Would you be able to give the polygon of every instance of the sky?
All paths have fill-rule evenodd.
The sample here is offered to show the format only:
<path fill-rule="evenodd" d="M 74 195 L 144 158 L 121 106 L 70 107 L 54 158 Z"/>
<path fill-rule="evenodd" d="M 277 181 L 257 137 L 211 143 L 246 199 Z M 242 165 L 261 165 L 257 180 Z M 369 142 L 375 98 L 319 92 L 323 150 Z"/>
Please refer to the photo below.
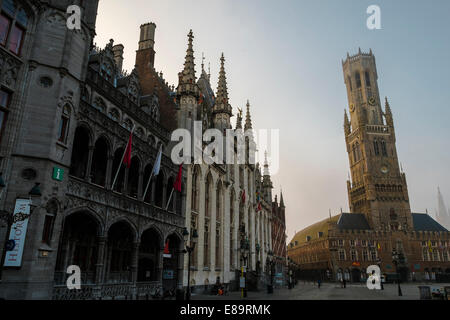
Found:
<path fill-rule="evenodd" d="M 406 175 L 412 212 L 434 212 L 437 205 L 437 186 L 441 189 L 446 205 L 450 205 L 450 125 L 450 27 L 448 20 L 450 13 L 450 0 L 421 1 L 403 0 L 390 1 L 380 0 L 282 0 L 278 1 L 236 0 L 100 0 L 97 22 L 95 43 L 103 48 L 110 39 L 125 46 L 124 68 L 131 71 L 134 66 L 140 25 L 151 21 L 157 25 L 155 39 L 155 67 L 170 84 L 177 85 L 177 75 L 182 69 L 187 46 L 187 34 L 191 28 L 194 34 L 194 49 L 197 75 L 199 77 L 202 52 L 205 56 L 205 64 L 211 63 L 211 84 L 215 90 L 220 64 L 220 54 L 224 52 L 230 101 L 236 115 L 237 107 L 244 108 L 246 101 L 250 99 L 253 127 L 257 129 L 280 129 L 280 168 L 272 178 L 274 185 L 273 194 L 279 194 L 281 187 L 286 207 L 287 241 L 291 240 L 295 232 L 328 217 L 330 209 L 333 215 L 349 210 L 346 183 L 349 167 L 343 129 L 344 108 L 348 108 L 341 61 L 348 55 L 357 54 L 359 46 L 364 53 L 371 48 L 376 58 L 381 99 L 388 97 L 394 116 L 398 156 Z M 368 7 L 375 4 L 381 8 L 381 29 L 369 30 L 366 24 Z"/>

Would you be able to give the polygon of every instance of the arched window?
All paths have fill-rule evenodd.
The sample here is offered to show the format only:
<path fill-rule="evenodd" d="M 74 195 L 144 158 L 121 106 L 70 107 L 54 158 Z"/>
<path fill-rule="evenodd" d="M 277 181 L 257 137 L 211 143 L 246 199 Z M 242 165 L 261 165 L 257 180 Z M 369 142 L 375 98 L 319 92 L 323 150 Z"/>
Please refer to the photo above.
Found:
<path fill-rule="evenodd" d="M 95 144 L 92 162 L 91 172 L 92 182 L 96 184 L 101 186 L 105 186 L 106 178 L 106 172 L 108 159 L 108 155 L 109 151 L 108 144 L 105 138 L 102 137 L 97 140 Z"/>
<path fill-rule="evenodd" d="M 136 135 L 141 138 L 141 139 L 145 137 L 145 135 L 143 130 L 140 126 L 136 131 Z"/>
<path fill-rule="evenodd" d="M 169 211 L 173 212 L 173 206 L 175 194 L 175 191 L 172 194 L 173 187 L 174 182 L 174 178 L 173 177 L 169 177 L 166 187 L 166 205 Z M 170 203 L 168 203 L 169 199 L 171 192 L 173 197 L 170 199 Z"/>
<path fill-rule="evenodd" d="M 69 126 L 70 114 L 71 114 L 70 107 L 66 104 L 63 108 L 60 120 L 58 131 L 58 141 L 63 142 L 61 143 L 66 143 L 67 135 Z"/>
<path fill-rule="evenodd" d="M 131 197 L 138 198 L 138 190 L 140 171 L 140 162 L 139 158 L 135 156 L 131 160 L 131 165 L 128 172 L 128 184 L 127 189 L 128 193 Z"/>
<path fill-rule="evenodd" d="M 101 76 L 105 78 L 106 80 L 111 81 L 113 80 L 113 70 L 112 66 L 108 63 L 104 63 L 101 65 L 101 69 L 100 72 Z"/>
<path fill-rule="evenodd" d="M 133 124 L 131 120 L 130 119 L 126 119 L 123 123 L 123 127 L 130 131 L 132 130 L 133 126 Z"/>
<path fill-rule="evenodd" d="M 120 115 L 120 114 L 118 110 L 114 108 L 113 108 L 109 111 L 108 116 L 109 118 L 115 121 L 119 121 Z"/>
<path fill-rule="evenodd" d="M 210 267 L 210 245 L 209 247 L 210 239 L 210 217 L 211 203 L 210 203 L 212 188 L 213 183 L 211 173 L 207 175 L 205 187 L 205 211 L 204 234 L 204 267 Z"/>
<path fill-rule="evenodd" d="M 75 132 L 72 150 L 71 165 L 70 170 L 70 174 L 76 177 L 84 179 L 85 177 L 87 166 L 90 139 L 88 131 L 85 127 L 78 127 Z"/>
<path fill-rule="evenodd" d="M 370 87 L 371 85 L 371 83 L 369 73 L 368 71 L 365 71 L 365 79 L 366 87 Z"/>
<path fill-rule="evenodd" d="M 163 204 L 164 184 L 164 174 L 160 171 L 156 178 L 155 193 L 155 205 L 162 208 Z"/>
<path fill-rule="evenodd" d="M 103 113 L 106 111 L 106 105 L 104 101 L 100 97 L 96 97 L 93 104 L 93 107 Z"/>
<path fill-rule="evenodd" d="M 42 242 L 51 245 L 51 242 L 54 226 L 55 221 L 58 210 L 58 204 L 56 200 L 51 200 L 47 203 L 46 208 L 46 214 L 44 220 L 44 224 L 42 236 Z"/>
<path fill-rule="evenodd" d="M 119 167 L 120 166 L 119 172 L 116 179 L 114 186 L 114 190 L 118 192 L 122 192 L 123 188 L 124 182 L 125 169 L 121 162 L 124 151 L 124 148 L 120 148 L 115 151 L 113 161 L 113 165 L 111 173 L 111 184 L 114 183 L 114 179 L 116 174 Z"/>
<path fill-rule="evenodd" d="M 355 74 L 355 76 L 356 84 L 357 88 L 361 88 L 361 77 L 359 72 L 358 70 Z"/>
<path fill-rule="evenodd" d="M 192 181 L 192 191 L 191 204 L 192 210 L 198 212 L 199 204 L 199 174 L 197 166 L 196 168 L 195 166 Z"/>
<path fill-rule="evenodd" d="M 19 3 L 13 0 L 3 0 L 2 3 L 0 18 L 0 45 L 4 47 L 9 49 L 9 51 L 17 55 L 21 55 L 21 50 L 29 18 L 26 13 Z"/>
<path fill-rule="evenodd" d="M 0 140 L 3 133 L 4 129 L 6 125 L 6 121 L 8 116 L 9 110 L 9 106 L 11 99 L 11 93 L 2 89 L 0 89 Z"/>

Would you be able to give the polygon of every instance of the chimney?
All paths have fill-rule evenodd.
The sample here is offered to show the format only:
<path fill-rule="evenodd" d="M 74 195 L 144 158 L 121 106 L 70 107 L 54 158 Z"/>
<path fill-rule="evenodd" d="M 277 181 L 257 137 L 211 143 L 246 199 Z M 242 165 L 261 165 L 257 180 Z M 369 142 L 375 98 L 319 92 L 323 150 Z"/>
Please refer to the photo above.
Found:
<path fill-rule="evenodd" d="M 140 26 L 140 33 L 139 50 L 149 49 L 149 48 L 153 49 L 154 47 L 154 41 L 156 25 L 152 22 L 146 24 L 144 24 Z"/>
<path fill-rule="evenodd" d="M 142 76 L 147 73 L 153 70 L 154 66 L 155 53 L 154 48 L 154 40 L 156 25 L 151 22 L 140 26 L 140 37 L 138 49 L 136 52 L 136 66 L 138 70 L 139 75 Z"/>
<path fill-rule="evenodd" d="M 113 46 L 112 50 L 114 54 L 114 59 L 116 64 L 119 71 L 120 72 L 122 71 L 123 59 L 124 46 L 122 44 L 118 44 L 118 45 Z"/>

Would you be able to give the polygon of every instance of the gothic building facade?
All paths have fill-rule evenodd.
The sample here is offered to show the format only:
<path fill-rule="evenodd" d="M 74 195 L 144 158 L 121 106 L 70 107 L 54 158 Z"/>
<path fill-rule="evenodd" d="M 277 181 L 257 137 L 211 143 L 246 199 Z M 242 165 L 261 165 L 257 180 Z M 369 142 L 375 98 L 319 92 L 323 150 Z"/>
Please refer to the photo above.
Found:
<path fill-rule="evenodd" d="M 18 212 L 17 208 L 31 213 L 28 218 L 13 224 L 9 236 L 7 227 L 0 229 L 1 247 L 5 249 L 5 240 L 13 238 L 16 247 L 6 252 L 0 288 L 0 296 L 9 299 L 135 298 L 154 295 L 181 285 L 183 273 L 184 185 L 181 193 L 175 192 L 171 202 L 167 203 L 179 167 L 169 159 L 170 123 L 165 115 L 175 108 L 170 87 L 153 68 L 154 55 L 146 55 L 153 50 L 153 34 L 147 32 L 151 24 L 142 26 L 136 68 L 129 74 L 122 71 L 123 45 L 114 45 L 112 39 L 103 50 L 93 46 L 98 1 L 32 1 L 2 0 L 1 5 L 1 102 L 1 160 L 2 178 L 1 205 L 3 218 Z M 82 6 L 81 30 L 71 30 L 66 26 L 68 5 Z M 67 269 L 71 265 L 78 265 L 81 271 L 81 290 L 68 290 L 66 285 Z M 147 193 L 143 196 L 159 148 L 163 150 L 160 173 L 152 179 Z M 132 152 L 129 166 L 122 165 L 122 157 L 132 132 Z M 146 77 L 139 77 L 147 71 Z"/>
<path fill-rule="evenodd" d="M 195 230 L 198 235 L 198 242 L 192 254 L 189 267 L 189 257 L 185 256 L 185 285 L 187 285 L 187 274 L 190 270 L 190 287 L 201 289 L 206 288 L 219 282 L 227 285 L 231 289 L 238 287 L 239 273 L 244 266 L 250 284 L 254 287 L 267 280 L 269 266 L 272 262 L 273 243 L 271 221 L 273 221 L 272 206 L 272 185 L 268 168 L 267 157 L 262 173 L 258 163 L 250 163 L 251 145 L 255 143 L 251 134 L 246 139 L 246 159 L 244 164 L 209 164 L 203 163 L 187 165 L 185 218 L 187 230 L 191 233 Z M 242 126 L 242 113 L 239 109 L 235 129 L 231 126 L 232 108 L 229 103 L 224 56 L 220 57 L 220 69 L 216 93 L 211 89 L 210 74 L 206 72 L 202 61 L 200 78 L 196 78 L 194 65 L 193 35 L 192 30 L 188 35 L 188 46 L 183 70 L 179 74 L 179 83 L 177 89 L 177 113 L 178 127 L 187 129 L 195 136 L 195 124 L 201 124 L 200 141 L 204 131 L 211 128 L 218 129 L 222 134 L 231 129 L 235 132 L 251 132 L 252 126 L 250 111 L 250 104 L 247 100 L 245 122 Z M 203 144 L 197 145 L 193 142 L 193 148 L 203 148 Z M 235 147 L 234 157 L 239 151 Z"/>
<path fill-rule="evenodd" d="M 350 164 L 351 178 L 347 184 L 350 213 L 343 213 L 315 224 L 297 233 L 288 246 L 288 256 L 299 264 L 305 277 L 318 277 L 338 278 L 345 277 L 349 280 L 358 281 L 365 277 L 365 270 L 370 265 L 379 265 L 382 272 L 388 275 L 398 272 L 404 280 L 435 279 L 439 274 L 450 273 L 450 232 L 428 215 L 411 212 L 405 174 L 399 165 L 397 154 L 395 128 L 391 109 L 386 97 L 385 109 L 381 109 L 381 102 L 377 82 L 378 78 L 374 54 L 360 52 L 356 55 L 347 57 L 342 63 L 350 113 L 350 120 L 345 110 L 344 123 L 345 141 Z M 394 252 L 403 257 L 397 261 Z"/>
<path fill-rule="evenodd" d="M 148 298 L 187 285 L 187 260 L 184 236 L 196 230 L 199 235 L 197 246 L 192 255 L 191 285 L 195 287 L 221 282 L 236 288 L 240 267 L 246 266 L 249 279 L 262 279 L 272 260 L 272 188 L 267 160 L 262 173 L 259 165 L 247 161 L 243 164 L 184 164 L 181 188 L 170 197 L 179 167 L 171 160 L 171 132 L 178 127 L 193 131 L 194 121 L 202 121 L 204 128 L 231 129 L 232 108 L 229 103 L 225 71 L 225 60 L 222 55 L 217 93 L 211 89 L 210 76 L 203 68 L 199 80 L 195 76 L 192 32 L 188 35 L 189 42 L 184 69 L 179 75 L 179 87 L 170 86 L 161 73 L 155 70 L 155 23 L 141 25 L 135 68 L 129 73 L 123 70 L 123 46 L 111 40 L 103 49 L 93 45 L 98 1 L 65 1 L 1 0 L 0 79 L 1 84 L 0 109 L 0 194 L 1 218 L 8 222 L 13 214 L 30 214 L 25 219 L 0 230 L 0 246 L 5 249 L 15 239 L 14 246 L 3 252 L 6 261 L 1 269 L 0 297 L 11 299 L 77 299 Z M 67 26 L 67 7 L 74 4 L 81 7 L 81 30 L 70 30 Z M 68 290 L 66 283 L 68 266 L 80 266 L 82 290 Z M 244 127 L 239 113 L 235 130 L 251 130 L 250 105 L 247 101 L 247 112 Z M 160 149 L 162 153 L 159 173 L 152 176 L 153 167 Z M 124 165 L 123 160 L 131 140 L 130 162 Z M 254 145 L 253 137 L 246 137 L 247 146 Z"/>

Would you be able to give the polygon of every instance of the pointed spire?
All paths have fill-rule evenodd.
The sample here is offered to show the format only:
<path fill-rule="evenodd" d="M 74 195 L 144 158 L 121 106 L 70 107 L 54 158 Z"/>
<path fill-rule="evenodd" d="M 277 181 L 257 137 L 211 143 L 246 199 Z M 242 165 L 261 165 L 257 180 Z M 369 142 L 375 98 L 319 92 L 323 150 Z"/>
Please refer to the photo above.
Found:
<path fill-rule="evenodd" d="M 231 107 L 229 104 L 227 85 L 226 74 L 224 66 L 225 59 L 223 53 L 222 53 L 220 61 L 221 61 L 221 65 L 219 75 L 215 104 L 213 110 L 214 113 L 226 113 L 232 115 Z"/>
<path fill-rule="evenodd" d="M 200 78 L 202 78 L 208 81 L 209 83 L 210 78 L 208 74 L 206 72 L 204 68 L 204 64 L 205 58 L 203 51 L 202 54 L 202 58 L 201 69 L 201 73 Z"/>
<path fill-rule="evenodd" d="M 387 97 L 385 97 L 385 114 L 386 124 L 393 127 L 393 118 L 392 113 L 389 102 Z"/>
<path fill-rule="evenodd" d="M 195 68 L 194 57 L 193 42 L 194 36 L 192 30 L 188 34 L 188 47 L 186 53 L 183 71 L 179 75 L 179 79 L 178 94 L 194 94 L 196 97 L 198 94 L 198 88 L 196 84 Z"/>
<path fill-rule="evenodd" d="M 280 207 L 285 207 L 284 204 L 283 196 L 281 188 L 280 189 Z"/>
<path fill-rule="evenodd" d="M 250 107 L 249 100 L 247 100 L 246 108 L 247 106 L 246 115 L 245 126 L 244 128 L 245 130 L 252 129 L 251 117 L 250 112 Z"/>

